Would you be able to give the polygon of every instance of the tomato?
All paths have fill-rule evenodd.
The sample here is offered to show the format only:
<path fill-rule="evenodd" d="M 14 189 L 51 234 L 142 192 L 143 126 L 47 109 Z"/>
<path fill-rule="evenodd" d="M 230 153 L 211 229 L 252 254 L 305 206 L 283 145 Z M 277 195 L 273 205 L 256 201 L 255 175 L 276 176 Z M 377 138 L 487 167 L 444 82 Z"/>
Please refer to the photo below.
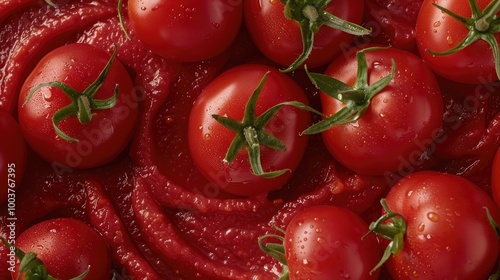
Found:
<path fill-rule="evenodd" d="M 255 117 L 260 116 L 268 109 L 282 102 L 297 101 L 307 105 L 308 99 L 300 86 L 289 77 L 275 69 L 264 65 L 251 64 L 235 67 L 221 74 L 204 89 L 193 106 L 189 117 L 188 134 L 188 141 L 190 152 L 195 164 L 204 176 L 228 193 L 245 196 L 267 192 L 281 188 L 292 175 L 299 163 L 305 151 L 308 140 L 308 136 L 300 136 L 299 133 L 310 125 L 311 117 L 309 112 L 290 106 L 283 106 L 262 130 L 281 140 L 285 147 L 284 151 L 271 148 L 260 144 L 260 159 L 263 171 L 270 172 L 280 170 L 287 170 L 283 175 L 272 178 L 266 178 L 262 176 L 256 176 L 252 169 L 246 149 L 241 149 L 232 163 L 226 161 L 226 154 L 237 134 L 219 123 L 212 115 L 225 116 L 237 121 L 242 121 L 248 101 L 261 82 L 264 76 L 268 73 L 267 79 L 264 84 L 257 101 L 255 109 Z"/>
<path fill-rule="evenodd" d="M 17 122 L 9 112 L 2 107 L 0 107 L 0 131 L 2 131 L 0 138 L 0 178 L 2 178 L 2 182 L 0 185 L 0 205 L 7 200 L 8 196 L 15 197 L 16 188 L 22 180 L 26 166 L 27 156 L 27 150 L 25 141 Z"/>
<path fill-rule="evenodd" d="M 326 206 L 315 206 L 305 209 L 294 217 L 286 228 L 284 242 L 285 251 L 287 264 L 290 272 L 290 279 L 313 279 L 317 280 L 326 279 L 378 279 L 379 270 L 369 273 L 378 262 L 382 254 L 376 237 L 372 234 L 364 236 L 368 231 L 368 224 L 355 213 L 345 208 L 324 205 Z"/>
<path fill-rule="evenodd" d="M 43 262 L 49 274 L 57 279 L 71 279 L 80 275 L 88 269 L 88 273 L 85 279 L 105 280 L 110 279 L 111 273 L 111 257 L 107 245 L 103 239 L 93 228 L 82 222 L 74 219 L 66 218 L 58 218 L 41 222 L 32 226 L 22 233 L 16 240 L 16 247 L 26 253 L 30 252 L 35 253 L 38 258 Z M 13 274 L 13 279 L 17 279 L 20 267 L 16 267 L 16 270 Z"/>
<path fill-rule="evenodd" d="M 442 0 L 438 2 L 431 0 L 424 0 L 416 24 L 416 39 L 418 48 L 422 57 L 435 72 L 448 79 L 459 82 L 476 84 L 489 82 L 498 80 L 495 68 L 495 62 L 492 49 L 489 43 L 484 40 L 477 40 L 464 48 L 454 53 L 445 55 L 436 55 L 433 53 L 445 52 L 460 45 L 461 42 L 466 38 L 471 41 L 471 32 L 475 32 L 477 36 L 487 36 L 493 40 L 500 40 L 500 34 L 490 30 L 485 32 L 476 30 L 478 29 L 474 26 L 469 27 L 437 7 L 433 4 L 436 4 L 460 16 L 467 18 L 472 18 L 472 11 L 470 6 L 465 1 L 455 0 Z M 474 0 L 482 12 L 492 1 L 490 0 Z M 494 45 L 499 45 L 496 41 Z M 478 20 L 474 19 L 474 23 Z"/>
<path fill-rule="evenodd" d="M 248 0 L 244 2 L 244 17 L 247 28 L 254 42 L 259 50 L 269 59 L 283 66 L 289 66 L 300 56 L 303 50 L 303 43 L 300 28 L 298 23 L 285 17 L 284 12 L 285 7 L 282 1 L 270 1 Z M 326 64 L 332 61 L 343 49 L 347 49 L 354 40 L 354 36 L 342 31 L 322 25 L 314 37 L 313 50 L 305 62 L 308 67 L 312 68 Z M 360 0 L 342 0 L 330 2 L 326 7 L 325 11 L 342 19 L 356 24 L 360 24 L 363 18 L 364 13 L 363 8 L 364 1 Z"/>
<path fill-rule="evenodd" d="M 98 77 L 110 60 L 111 55 L 102 50 L 87 44 L 71 44 L 56 49 L 46 55 L 38 64 L 26 80 L 21 90 L 18 109 L 20 126 L 28 143 L 35 152 L 61 170 L 65 168 L 87 168 L 99 166 L 111 161 L 125 148 L 132 136 L 137 118 L 138 100 L 131 79 L 123 65 L 118 60 L 113 60 L 106 77 L 100 87 L 90 86 Z M 70 99 L 59 87 L 46 85 L 53 81 L 63 82 L 76 91 Z M 90 88 L 95 89 L 92 97 L 84 97 L 84 91 Z M 97 109 L 88 109 L 88 100 L 92 100 Z M 89 117 L 85 123 L 80 117 L 80 113 Z M 56 120 L 59 115 L 61 121 L 57 124 L 53 124 Z M 115 97 L 114 104 L 110 102 Z M 68 108 L 73 113 L 69 115 Z M 89 115 L 87 110 L 91 110 Z"/>
<path fill-rule="evenodd" d="M 404 237 L 400 238 L 401 228 L 392 227 L 390 232 L 395 233 L 403 243 L 401 249 L 388 259 L 385 265 L 394 279 L 486 279 L 490 275 L 498 260 L 500 246 L 496 231 L 488 219 L 487 209 L 496 222 L 500 221 L 500 214 L 498 208 L 489 196 L 475 184 L 459 176 L 431 171 L 421 171 L 408 176 L 399 181 L 389 192 L 386 197 L 386 210 L 397 214 L 399 219 L 403 219 L 406 224 Z M 384 238 L 382 241 L 386 246 L 389 241 Z"/>
<path fill-rule="evenodd" d="M 335 159 L 348 168 L 359 173 L 371 175 L 383 175 L 401 177 L 419 168 L 422 164 L 433 143 L 434 136 L 438 133 L 443 117 L 443 105 L 441 93 L 435 77 L 428 67 L 416 56 L 408 52 L 392 48 L 363 50 L 365 56 L 366 66 L 358 66 L 358 57 L 361 53 L 337 59 L 326 70 L 324 76 L 317 78 L 327 80 L 332 77 L 343 83 L 347 92 L 342 98 L 360 108 L 356 113 L 357 119 L 351 119 L 349 123 L 338 122 L 332 127 L 322 132 L 324 143 Z M 327 116 L 332 116 L 339 111 L 348 109 L 344 103 L 326 93 L 323 88 L 321 99 L 323 113 Z M 374 93 L 368 87 L 390 76 L 395 69 L 393 78 L 370 100 L 366 98 Z M 357 85 L 367 76 L 368 85 Z M 357 77 L 359 69 L 364 69 L 363 77 Z M 349 93 L 353 87 L 361 91 L 355 93 Z M 395 65 L 390 64 L 393 58 Z"/>
<path fill-rule="evenodd" d="M 150 0 L 128 0 L 128 7 L 129 18 L 134 32 L 141 41 L 154 52 L 163 57 L 177 61 L 197 61 L 209 59 L 221 53 L 229 47 L 238 33 L 241 25 L 243 12 L 241 0 L 190 0 L 186 1 Z"/>
<path fill-rule="evenodd" d="M 500 205 L 500 147 L 496 153 L 493 163 L 492 170 L 492 176 L 491 180 L 493 197 L 497 204 L 498 205 Z"/>

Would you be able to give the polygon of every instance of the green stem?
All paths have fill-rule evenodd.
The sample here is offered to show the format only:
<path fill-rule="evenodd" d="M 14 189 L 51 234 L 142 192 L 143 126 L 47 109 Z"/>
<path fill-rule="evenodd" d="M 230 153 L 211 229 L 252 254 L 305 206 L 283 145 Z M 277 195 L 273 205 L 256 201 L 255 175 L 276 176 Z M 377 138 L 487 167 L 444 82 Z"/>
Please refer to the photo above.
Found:
<path fill-rule="evenodd" d="M 490 27 L 491 22 L 496 18 L 496 14 L 500 11 L 500 0 L 493 0 L 493 2 L 489 5 L 493 5 L 489 11 L 485 14 L 475 23 L 475 27 L 477 31 L 483 32 L 487 31 Z"/>
<path fill-rule="evenodd" d="M 310 21 L 312 22 L 316 22 L 318 20 L 319 16 L 318 10 L 313 6 L 311 5 L 307 5 L 303 8 L 302 12 L 305 17 Z"/>

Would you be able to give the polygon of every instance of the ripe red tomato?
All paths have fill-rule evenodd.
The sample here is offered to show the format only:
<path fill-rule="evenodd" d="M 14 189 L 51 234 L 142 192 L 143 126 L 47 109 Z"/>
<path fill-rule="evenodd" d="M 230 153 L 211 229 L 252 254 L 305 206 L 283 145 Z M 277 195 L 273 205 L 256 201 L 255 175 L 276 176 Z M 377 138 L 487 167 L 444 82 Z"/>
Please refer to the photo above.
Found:
<path fill-rule="evenodd" d="M 391 58 L 395 63 L 396 72 L 393 79 L 369 101 L 363 98 L 360 103 L 369 105 L 359 119 L 351 123 L 336 125 L 322 133 L 325 145 L 333 156 L 342 164 L 352 170 L 363 174 L 374 175 L 384 175 L 397 174 L 400 178 L 408 172 L 417 170 L 423 163 L 424 154 L 433 144 L 433 139 L 439 130 L 443 116 L 443 105 L 441 93 L 434 75 L 421 59 L 408 52 L 393 48 L 366 51 L 367 73 L 368 85 L 372 85 L 392 73 Z M 325 75 L 333 77 L 349 86 L 353 86 L 357 78 L 358 62 L 354 54 L 346 57 L 341 57 L 332 63 L 325 71 Z M 321 99 L 324 115 L 331 116 L 347 106 L 344 103 L 322 92 Z"/>
<path fill-rule="evenodd" d="M 296 21 L 287 19 L 284 14 L 284 4 L 280 1 L 245 0 L 244 3 L 244 17 L 247 29 L 258 49 L 269 59 L 283 66 L 288 66 L 294 62 L 301 54 L 303 50 L 303 46 L 300 28 Z M 323 25 L 319 29 L 314 38 L 314 46 L 313 50 L 305 63 L 310 68 L 324 65 L 330 62 L 343 50 L 348 48 L 354 40 L 354 36 L 333 28 Z M 364 1 L 360 0 L 340 0 L 329 3 L 326 9 L 327 12 L 340 18 L 356 24 L 360 24 L 363 18 L 364 12 Z"/>
<path fill-rule="evenodd" d="M 110 279 L 111 273 L 111 257 L 107 245 L 100 235 L 93 228 L 82 222 L 74 219 L 66 218 L 59 218 L 41 222 L 29 228 L 20 235 L 16 240 L 16 247 L 26 253 L 31 252 L 35 253 L 45 266 L 49 275 L 58 279 L 71 279 L 80 275 L 88 269 L 88 273 L 85 279 L 106 280 Z M 16 271 L 13 274 L 13 279 L 17 279 L 20 267 L 16 267 Z"/>
<path fill-rule="evenodd" d="M 485 279 L 490 275 L 498 260 L 500 246 L 496 231 L 490 223 L 487 214 L 486 207 L 498 224 L 500 220 L 500 214 L 496 205 L 490 197 L 475 184 L 459 176 L 429 171 L 421 171 L 405 177 L 392 188 L 387 195 L 386 202 L 389 210 L 400 215 L 406 222 L 406 230 L 402 249 L 384 263 L 394 279 Z M 388 240 L 382 239 L 383 243 L 387 245 Z"/>
<path fill-rule="evenodd" d="M 128 0 L 128 11 L 131 24 L 134 31 L 142 42 L 154 52 L 163 57 L 177 61 L 197 61 L 209 59 L 221 53 L 229 47 L 240 30 L 243 12 L 241 0 L 190 0 L 178 1 L 156 0 Z"/>
<path fill-rule="evenodd" d="M 432 4 L 437 4 L 462 17 L 471 18 L 472 13 L 470 5 L 463 1 L 459 0 L 446 0 L 437 2 L 434 0 L 424 0 L 416 24 L 416 39 L 418 48 L 422 57 L 436 73 L 448 79 L 462 83 L 467 83 L 478 84 L 498 80 L 495 68 L 495 62 L 492 49 L 488 43 L 483 40 L 479 40 L 473 43 L 461 50 L 452 54 L 444 55 L 435 55 L 429 52 L 445 52 L 457 46 L 461 41 L 465 39 L 470 31 L 463 23 L 442 11 Z M 474 0 L 482 11 L 486 6 L 492 2 L 491 0 Z M 492 38 L 500 39 L 500 33 L 493 33 Z M 483 35 L 487 33 L 484 32 L 476 32 Z"/>
<path fill-rule="evenodd" d="M 26 80 L 20 93 L 18 110 L 20 126 L 27 141 L 35 152 L 61 170 L 65 167 L 70 168 L 87 168 L 99 166 L 111 161 L 124 149 L 130 140 L 135 127 L 138 106 L 137 99 L 131 79 L 123 65 L 117 60 L 113 61 L 104 81 L 93 97 L 94 103 L 101 103 L 108 101 L 116 95 L 116 104 L 112 105 L 108 104 L 99 110 L 91 110 L 92 119 L 88 123 L 82 124 L 77 116 L 65 114 L 70 110 L 76 110 L 75 105 L 86 102 L 80 100 L 84 92 L 98 77 L 110 60 L 111 55 L 102 50 L 87 44 L 71 44 L 56 49 L 46 55 L 38 64 Z M 53 86 L 45 86 L 37 89 L 28 100 L 29 93 L 39 85 L 55 81 L 63 82 L 78 91 L 78 99 L 72 103 L 71 99 L 58 88 Z M 56 114 L 61 114 L 66 117 L 57 125 L 59 129 L 73 140 L 64 139 L 56 130 L 51 119 Z M 87 108 L 84 104 L 81 108 Z"/>
<path fill-rule="evenodd" d="M 491 184 L 493 197 L 498 206 L 499 204 L 500 206 L 500 148 L 499 148 L 496 153 L 493 163 L 492 168 L 492 173 Z"/>
<path fill-rule="evenodd" d="M 188 138 L 190 153 L 196 165 L 204 176 L 228 193 L 245 196 L 267 192 L 281 188 L 290 177 L 298 165 L 305 151 L 308 140 L 308 136 L 300 136 L 299 133 L 310 125 L 311 117 L 309 112 L 289 106 L 283 106 L 265 127 L 264 131 L 281 140 L 286 148 L 284 152 L 260 145 L 260 158 L 264 171 L 289 170 L 282 175 L 274 178 L 266 178 L 254 175 L 249 162 L 249 157 L 245 148 L 239 152 L 233 162 L 229 163 L 225 159 L 226 154 L 236 134 L 218 122 L 212 115 L 224 116 L 237 121 L 243 120 L 246 106 L 249 99 L 267 72 L 269 73 L 256 104 L 255 112 L 256 118 L 270 108 L 282 102 L 298 101 L 308 105 L 308 100 L 304 92 L 296 82 L 286 75 L 273 68 L 267 66 L 254 64 L 239 66 L 226 71 L 209 84 L 200 95 L 193 106 L 189 117 Z"/>
<path fill-rule="evenodd" d="M 17 122 L 8 111 L 1 107 L 0 108 L 0 131 L 3 131 L 0 135 L 0 177 L 2 181 L 0 185 L 0 204 L 6 201 L 8 197 L 15 198 L 16 187 L 19 185 L 23 177 L 26 165 L 27 155 L 26 144 Z"/>
<path fill-rule="evenodd" d="M 284 243 L 287 264 L 289 269 L 290 279 L 313 279 L 317 280 L 326 279 L 378 279 L 379 269 L 370 274 L 382 255 L 376 236 L 372 234 L 364 236 L 368 231 L 368 224 L 356 214 L 347 209 L 334 206 L 314 206 L 306 209 L 293 218 L 286 229 Z"/>

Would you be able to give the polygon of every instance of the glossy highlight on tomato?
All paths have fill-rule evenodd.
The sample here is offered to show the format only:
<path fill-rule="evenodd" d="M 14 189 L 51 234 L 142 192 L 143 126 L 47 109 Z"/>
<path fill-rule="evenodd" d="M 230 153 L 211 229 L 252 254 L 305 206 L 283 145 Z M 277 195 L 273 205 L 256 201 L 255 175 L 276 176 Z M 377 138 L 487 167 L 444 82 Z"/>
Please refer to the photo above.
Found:
<path fill-rule="evenodd" d="M 324 205 L 307 208 L 294 217 L 286 228 L 284 240 L 285 252 L 291 280 L 308 279 L 322 280 L 333 279 L 374 279 L 378 279 L 381 270 L 370 272 L 378 262 L 382 254 L 377 239 L 374 234 L 365 235 L 368 231 L 368 224 L 356 214 L 345 208 Z"/>
<path fill-rule="evenodd" d="M 473 15 L 468 1 L 454 0 L 437 1 L 433 0 L 425 0 L 422 4 L 420 12 L 417 19 L 415 31 L 417 44 L 420 54 L 429 66 L 438 74 L 448 79 L 461 83 L 477 84 L 490 82 L 498 80 L 495 68 L 495 61 L 492 49 L 488 43 L 483 40 L 479 40 L 464 48 L 452 54 L 440 55 L 433 54 L 447 51 L 457 46 L 469 33 L 471 30 L 460 21 L 445 13 L 433 4 L 437 4 L 443 8 L 447 9 L 459 16 L 469 18 Z M 485 9 L 487 5 L 491 3 L 491 0 L 474 0 L 481 11 Z M 492 35 L 497 41 L 500 40 L 500 33 L 493 31 Z"/>
<path fill-rule="evenodd" d="M 336 125 L 322 133 L 323 140 L 330 153 L 341 163 L 348 168 L 359 173 L 373 175 L 381 175 L 400 174 L 408 161 L 421 166 L 422 156 L 432 142 L 441 125 L 443 117 L 443 103 L 440 89 L 434 75 L 421 59 L 409 52 L 393 48 L 382 48 L 365 52 L 369 86 L 390 74 L 395 66 L 395 75 L 391 82 L 374 96 L 369 102 L 369 106 L 356 121 L 345 124 Z M 325 71 L 325 75 L 333 77 L 351 87 L 356 83 L 358 64 L 356 57 L 352 54 L 346 57 L 341 57 L 333 62 Z M 336 113 L 347 105 L 322 92 L 320 96 L 324 115 L 330 116 Z"/>
<path fill-rule="evenodd" d="M 99 234 L 92 228 L 83 222 L 69 218 L 59 218 L 44 221 L 34 225 L 23 232 L 16 240 L 16 247 L 26 253 L 31 252 L 35 253 L 45 266 L 49 275 L 58 279 L 71 279 L 76 277 L 88 270 L 88 273 L 85 279 L 106 280 L 110 279 L 111 273 L 111 264 L 110 253 L 107 245 Z M 15 280 L 19 272 L 17 267 L 16 272 L 12 274 Z"/>
<path fill-rule="evenodd" d="M 256 104 L 256 116 L 260 115 L 273 106 L 283 102 L 298 101 L 308 105 L 308 100 L 303 90 L 291 78 L 271 67 L 257 64 L 249 64 L 235 67 L 221 74 L 204 89 L 194 104 L 189 118 L 188 139 L 191 156 L 203 175 L 226 192 L 236 195 L 248 196 L 279 189 L 285 184 L 299 164 L 308 142 L 308 136 L 299 135 L 311 122 L 310 112 L 284 105 L 265 127 L 266 131 L 282 141 L 286 148 L 285 152 L 261 146 L 261 163 L 264 171 L 289 170 L 282 175 L 271 179 L 257 176 L 251 170 L 246 149 L 242 149 L 233 162 L 225 162 L 225 156 L 236 134 L 216 121 L 212 115 L 224 116 L 238 121 L 242 120 L 248 100 L 267 72 L 269 73 Z"/>
<path fill-rule="evenodd" d="M 297 22 L 286 18 L 284 14 L 285 5 L 280 1 L 245 0 L 243 4 L 244 6 L 244 20 L 249 33 L 257 47 L 265 56 L 274 62 L 284 66 L 288 66 L 297 59 L 302 52 L 303 46 L 300 28 Z M 315 36 L 312 52 L 305 63 L 310 68 L 312 68 L 327 64 L 333 60 L 343 50 L 348 49 L 355 37 L 342 31 L 323 25 L 319 29 Z M 363 18 L 364 12 L 364 1 L 358 0 L 341 0 L 339 1 L 333 1 L 328 4 L 326 11 L 342 19 L 356 24 L 360 24 Z"/>
<path fill-rule="evenodd" d="M 422 171 L 410 175 L 404 178 L 393 187 L 386 196 L 387 205 L 390 211 L 397 213 L 406 221 L 406 233 L 403 240 L 404 244 L 401 250 L 387 260 L 386 266 L 394 279 L 407 279 L 412 276 L 421 279 L 487 279 L 497 263 L 500 246 L 496 231 L 490 223 L 486 209 L 490 212 L 497 224 L 500 219 L 500 213 L 497 206 L 489 196 L 475 184 L 459 176 L 431 171 Z M 383 244 L 387 245 L 388 240 L 381 238 Z"/>
<path fill-rule="evenodd" d="M 19 98 L 18 115 L 22 132 L 31 148 L 40 156 L 50 162 L 62 172 L 68 168 L 92 168 L 108 163 L 117 157 L 128 144 L 134 131 L 138 113 L 138 99 L 131 79 L 127 71 L 119 61 L 114 60 L 105 79 L 93 96 L 96 101 L 110 99 L 116 94 L 116 103 L 109 108 L 90 111 L 91 119 L 88 123 L 82 123 L 76 115 L 70 115 L 58 124 L 59 129 L 76 141 L 71 141 L 64 139 L 57 133 L 51 120 L 60 110 L 67 112 L 72 100 L 58 88 L 51 86 L 40 87 L 30 95 L 31 90 L 42 84 L 56 81 L 64 83 L 80 92 L 86 90 L 96 80 L 107 64 L 111 56 L 108 52 L 87 44 L 69 44 L 56 49 L 46 55 L 38 64 L 24 83 Z"/>
<path fill-rule="evenodd" d="M 242 0 L 197 0 L 179 1 L 157 0 L 128 0 L 128 6 L 129 16 L 133 30 L 140 40 L 154 52 L 165 58 L 177 61 L 197 61 L 209 59 L 221 53 L 229 47 L 239 32 L 242 20 Z"/>

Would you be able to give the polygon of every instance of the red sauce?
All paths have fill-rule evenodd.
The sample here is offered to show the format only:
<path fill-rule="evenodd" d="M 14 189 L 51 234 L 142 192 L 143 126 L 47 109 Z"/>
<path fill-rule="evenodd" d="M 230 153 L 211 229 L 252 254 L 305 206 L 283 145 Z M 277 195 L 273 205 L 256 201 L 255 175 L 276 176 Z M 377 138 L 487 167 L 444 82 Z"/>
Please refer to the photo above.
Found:
<path fill-rule="evenodd" d="M 282 266 L 259 250 L 256 237 L 274 231 L 274 226 L 285 227 L 294 214 L 311 205 L 328 204 L 344 206 L 368 218 L 389 187 L 386 179 L 359 175 L 340 166 L 329 155 L 318 137 L 312 137 L 306 156 L 291 182 L 279 191 L 247 198 L 232 197 L 209 184 L 196 169 L 189 155 L 186 138 L 190 106 L 205 85 L 225 69 L 249 61 L 262 60 L 243 30 L 231 50 L 210 61 L 187 64 L 174 63 L 155 56 L 136 39 L 128 41 L 119 27 L 115 1 L 95 0 L 70 1 L 56 10 L 37 0 L 4 0 L 0 7 L 0 104 L 14 113 L 20 86 L 34 64 L 49 50 L 68 42 L 86 42 L 110 51 L 113 43 L 118 45 L 118 58 L 130 71 L 140 94 L 140 122 L 130 148 L 119 158 L 107 166 L 90 170 L 56 170 L 48 163 L 31 153 L 25 178 L 17 194 L 16 227 L 18 234 L 35 222 L 54 217 L 73 217 L 89 223 L 101 233 L 112 249 L 117 277 L 129 276 L 136 279 L 275 279 Z M 447 113 L 463 117 L 463 129 L 452 130 L 451 122 L 445 129 L 450 132 L 446 144 L 436 148 L 432 167 L 468 176 L 488 189 L 489 183 L 483 178 L 488 174 L 493 152 L 500 144 L 498 95 L 484 101 L 478 110 L 471 113 L 453 109 L 464 99 L 455 91 L 451 91 L 447 96 Z M 401 48 L 414 49 L 413 26 L 420 1 L 387 1 L 367 0 L 367 22 L 381 27 L 375 37 L 365 38 L 363 43 L 393 43 Z M 0 248 L 0 279 L 7 279 L 6 247 Z M 5 207 L 1 207 L 0 234 L 7 234 Z M 316 90 L 307 88 L 311 103 L 318 105 Z M 297 73 L 296 79 L 300 81 L 305 79 Z"/>

